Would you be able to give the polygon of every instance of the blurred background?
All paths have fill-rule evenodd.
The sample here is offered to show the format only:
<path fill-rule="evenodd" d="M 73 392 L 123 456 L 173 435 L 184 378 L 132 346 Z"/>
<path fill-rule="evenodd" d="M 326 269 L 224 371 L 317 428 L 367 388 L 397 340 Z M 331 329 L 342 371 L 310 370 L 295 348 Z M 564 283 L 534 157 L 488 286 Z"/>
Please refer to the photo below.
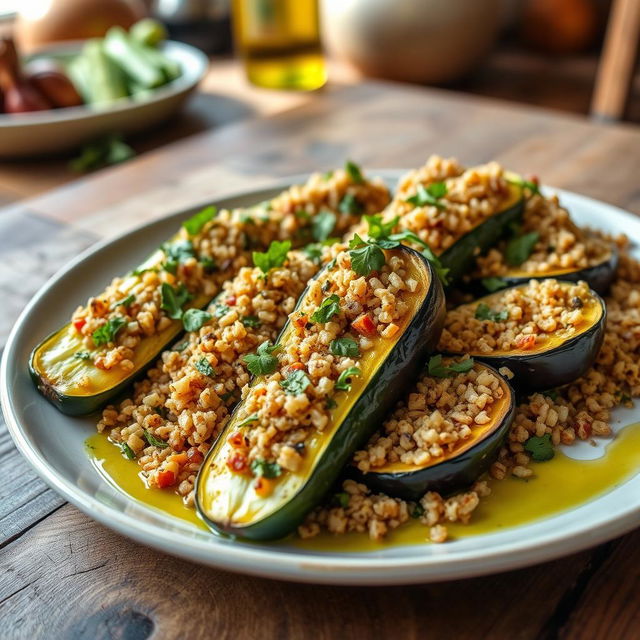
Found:
<path fill-rule="evenodd" d="M 123 160 L 140 151 L 244 117 L 269 114 L 307 101 L 329 89 L 370 77 L 429 86 L 588 115 L 607 121 L 640 122 L 640 80 L 635 71 L 640 22 L 640 0 L 0 0 L 0 116 L 0 157 L 29 156 L 72 151 L 110 135 L 118 148 L 107 153 L 94 149 L 75 169 L 88 170 Z M 55 118 L 59 136 L 43 128 L 39 146 L 20 134 L 20 128 L 39 119 Z M 189 108 L 168 127 L 148 137 L 137 133 L 167 120 L 193 95 Z M 81 119 L 85 119 L 84 128 L 77 136 L 70 121 Z M 89 123 L 101 119 L 102 126 L 89 127 Z"/>

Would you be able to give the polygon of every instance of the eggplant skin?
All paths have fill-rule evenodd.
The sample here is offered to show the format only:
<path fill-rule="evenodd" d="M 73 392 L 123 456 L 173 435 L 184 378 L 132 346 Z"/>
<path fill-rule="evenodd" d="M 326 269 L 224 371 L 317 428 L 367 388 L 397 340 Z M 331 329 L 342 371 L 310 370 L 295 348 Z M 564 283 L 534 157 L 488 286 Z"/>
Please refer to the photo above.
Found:
<path fill-rule="evenodd" d="M 348 414 L 339 426 L 299 490 L 292 495 L 270 514 L 260 520 L 240 525 L 229 522 L 212 521 L 207 515 L 200 498 L 200 487 L 208 457 L 216 455 L 218 447 L 214 445 L 202 466 L 198 476 L 196 490 L 196 507 L 201 517 L 214 531 L 250 540 L 271 540 L 281 538 L 293 531 L 302 522 L 309 511 L 319 504 L 334 485 L 354 451 L 363 445 L 378 427 L 388 412 L 404 393 L 406 381 L 415 377 L 423 366 L 425 357 L 435 350 L 444 323 L 445 303 L 443 288 L 432 266 L 418 252 L 403 246 L 402 251 L 413 253 L 429 272 L 429 289 L 411 321 L 385 360 L 368 383 Z M 224 443 L 226 430 L 220 435 L 217 444 Z"/>
<path fill-rule="evenodd" d="M 372 490 L 405 500 L 417 502 L 428 491 L 434 491 L 446 496 L 469 487 L 486 471 L 497 457 L 515 416 L 516 406 L 516 394 L 507 381 L 497 371 L 491 371 L 502 380 L 509 394 L 509 403 L 496 425 L 474 445 L 458 454 L 427 467 L 403 472 L 362 472 L 351 464 L 347 470 L 347 476 L 366 485 Z"/>

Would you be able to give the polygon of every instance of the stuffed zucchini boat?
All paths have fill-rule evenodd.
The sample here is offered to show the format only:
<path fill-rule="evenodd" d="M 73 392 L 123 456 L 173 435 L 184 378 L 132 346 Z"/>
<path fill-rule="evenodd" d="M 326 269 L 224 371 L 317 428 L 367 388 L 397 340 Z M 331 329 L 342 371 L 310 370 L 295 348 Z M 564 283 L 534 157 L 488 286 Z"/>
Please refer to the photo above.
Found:
<path fill-rule="evenodd" d="M 576 283 L 547 279 L 542 281 L 532 280 L 527 283 L 508 288 L 448 311 L 439 347 L 442 352 L 453 354 L 467 354 L 496 368 L 507 367 L 513 375 L 512 383 L 518 390 L 531 391 L 550 389 L 570 383 L 582 376 L 593 363 L 603 341 L 606 321 L 606 308 L 603 299 L 584 282 Z"/>
<path fill-rule="evenodd" d="M 348 474 L 377 492 L 411 501 L 419 501 L 427 491 L 435 491 L 444 495 L 467 488 L 487 470 L 496 457 L 515 415 L 515 393 L 505 379 L 493 368 L 468 358 L 444 358 L 438 355 L 431 358 L 423 376 L 387 418 L 380 431 L 375 434 L 363 450 L 356 452 Z"/>
<path fill-rule="evenodd" d="M 428 352 L 436 346 L 444 316 L 444 297 L 441 284 L 428 260 L 406 246 L 384 251 L 370 244 L 341 253 L 310 282 L 275 345 L 263 344 L 254 356 L 248 356 L 249 370 L 257 376 L 201 467 L 195 493 L 197 509 L 206 523 L 215 531 L 251 539 L 275 539 L 291 532 L 329 490 L 355 449 L 364 443 L 402 392 L 403 381 L 416 374 Z"/>

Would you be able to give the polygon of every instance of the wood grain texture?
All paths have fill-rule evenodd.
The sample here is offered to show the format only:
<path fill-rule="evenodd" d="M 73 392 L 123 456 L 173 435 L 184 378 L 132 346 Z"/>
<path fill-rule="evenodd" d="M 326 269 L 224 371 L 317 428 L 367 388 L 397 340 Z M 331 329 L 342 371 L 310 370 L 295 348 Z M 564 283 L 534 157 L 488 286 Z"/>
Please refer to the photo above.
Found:
<path fill-rule="evenodd" d="M 196 566 L 139 546 L 98 525 L 46 489 L 16 453 L 0 425 L 0 618 L 3 638 L 304 638 L 405 638 L 588 638 L 591 630 L 608 639 L 639 637 L 637 614 L 637 551 L 640 533 L 552 563 L 480 579 L 423 586 L 370 589 L 303 586 L 239 576 Z M 372 82 L 345 89 L 335 87 L 290 112 L 235 124 L 190 138 L 20 204 L 0 211 L 0 294 L 6 302 L 0 315 L 0 349 L 18 312 L 49 274 L 94 240 L 183 207 L 193 205 L 235 189 L 264 184 L 274 177 L 340 165 L 349 156 L 368 167 L 406 167 L 421 164 L 431 152 L 457 156 L 467 165 L 496 158 L 515 170 L 539 175 L 545 182 L 572 189 L 640 212 L 637 168 L 640 164 L 640 132 L 635 127 L 594 125 L 586 120 L 479 99 L 458 99 L 450 93 Z"/>

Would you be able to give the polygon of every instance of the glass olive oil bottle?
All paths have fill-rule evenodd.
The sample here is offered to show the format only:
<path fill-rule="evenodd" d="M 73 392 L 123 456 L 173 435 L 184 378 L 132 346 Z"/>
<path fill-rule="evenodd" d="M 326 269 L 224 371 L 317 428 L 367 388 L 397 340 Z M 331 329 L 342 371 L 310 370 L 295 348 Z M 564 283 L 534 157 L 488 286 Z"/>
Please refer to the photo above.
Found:
<path fill-rule="evenodd" d="M 317 89 L 326 82 L 326 69 L 320 42 L 318 7 L 317 0 L 233 0 L 233 18 L 236 47 L 244 61 L 248 78 L 253 84 L 267 88 L 309 90 Z"/>

